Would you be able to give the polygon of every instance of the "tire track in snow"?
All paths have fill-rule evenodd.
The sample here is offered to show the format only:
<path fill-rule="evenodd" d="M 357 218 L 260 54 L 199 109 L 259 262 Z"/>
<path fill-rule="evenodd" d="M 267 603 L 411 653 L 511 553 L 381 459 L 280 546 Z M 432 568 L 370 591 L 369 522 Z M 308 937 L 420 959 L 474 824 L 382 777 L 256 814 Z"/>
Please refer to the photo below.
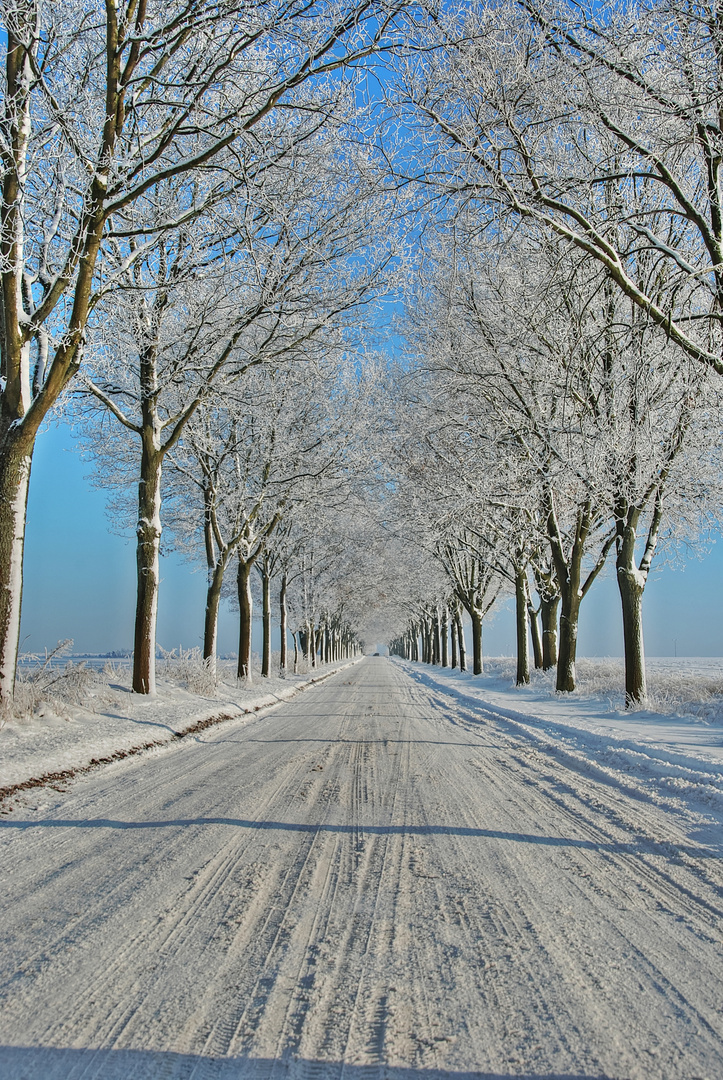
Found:
<path fill-rule="evenodd" d="M 583 818 L 566 807 L 562 807 L 549 783 L 544 783 L 545 777 L 540 775 L 536 783 L 531 784 L 526 762 L 521 763 L 512 752 L 507 759 L 506 782 L 499 795 L 509 801 L 513 793 L 518 796 L 514 817 L 515 822 L 529 816 L 531 801 L 534 795 L 538 802 L 551 803 L 559 808 L 571 828 L 572 836 L 581 834 L 603 848 L 600 857 L 611 865 L 619 880 L 620 874 L 639 891 L 641 887 L 640 877 L 650 887 L 657 886 L 659 894 L 663 893 L 668 901 L 669 910 L 676 910 L 670 906 L 670 899 L 681 901 L 680 882 L 675 882 L 676 889 L 669 889 L 667 879 L 661 884 L 659 877 L 640 859 L 624 853 L 614 855 L 603 849 L 610 846 L 610 833 L 605 833 L 588 819 Z M 687 1014 L 687 1026 L 699 1036 L 706 1034 L 696 1029 L 700 1024 L 712 1038 L 711 1049 L 720 1046 L 720 1024 L 717 1016 L 717 1028 L 710 1023 L 711 1013 L 707 1017 L 696 1011 L 679 991 L 677 987 L 628 937 L 626 943 L 629 950 L 629 967 L 636 967 L 644 975 L 648 985 L 656 986 L 659 997 L 651 1004 L 651 1008 L 657 1007 L 663 999 L 672 1007 L 677 1002 L 679 1019 Z M 610 890 L 600 889 L 600 882 L 609 881 L 610 865 L 604 874 L 600 874 L 600 866 L 595 866 L 596 853 L 575 846 L 564 849 L 569 867 L 577 862 L 574 884 L 579 884 L 581 895 L 586 904 L 595 903 L 596 894 L 604 895 Z M 535 911 L 534 896 L 526 887 L 524 873 L 513 892 L 521 897 L 525 896 L 525 911 Z M 599 903 L 596 917 L 588 921 L 593 928 L 597 922 L 608 923 L 610 934 L 620 935 L 610 922 L 610 914 Z M 579 965 L 582 969 L 583 981 L 593 979 L 593 970 L 600 967 L 600 954 L 589 953 L 592 963 Z M 493 770 L 485 773 L 485 782 L 491 784 L 500 783 Z M 705 968 L 711 968 L 710 957 L 704 958 L 702 948 L 698 958 Z M 562 964 L 569 967 L 572 954 L 568 951 L 562 958 Z M 709 932 L 710 924 L 708 912 L 704 910 L 704 921 Z M 637 1063 L 634 1058 L 630 1061 L 631 1075 L 635 1072 Z M 511 764 L 515 760 L 523 766 L 516 773 Z M 607 808 L 599 805 L 595 810 L 600 817 Z M 590 1061 L 585 1064 L 589 1068 L 595 1068 L 596 1062 Z M 551 779 L 558 783 L 561 771 L 558 766 L 558 776 Z M 549 771 L 553 763 L 545 762 L 545 768 Z M 581 882 L 583 878 L 590 888 L 585 889 Z M 537 953 L 541 952 L 542 942 L 538 942 Z M 683 894 L 683 899 L 688 900 L 687 889 Z M 583 809 L 590 811 L 590 805 L 585 805 Z M 700 908 L 696 906 L 695 911 L 700 916 Z M 459 790 L 459 780 L 453 791 Z M 465 807 L 460 805 L 460 812 L 464 813 Z M 576 1025 L 568 1025 L 571 1030 L 575 1030 Z M 475 762 L 477 769 L 481 768 L 479 762 Z M 520 753 L 519 743 L 515 749 Z M 676 918 L 681 917 L 678 910 Z"/>
<path fill-rule="evenodd" d="M 57 824 L 23 835 L 0 831 L 0 842 L 17 879 L 4 885 L 9 977 L 33 954 L 44 956 L 42 974 L 10 982 L 0 1014 L 0 1039 L 22 1030 L 37 1045 L 125 1047 L 192 1055 L 167 1075 L 202 1078 L 218 1074 L 214 1055 L 258 1063 L 253 1074 L 328 1080 L 325 1061 L 347 1080 L 379 1077 L 387 1067 L 512 1075 L 603 1075 L 620 1080 L 684 1080 L 723 1072 L 720 1012 L 723 960 L 713 929 L 716 879 L 712 861 L 704 864 L 707 886 L 675 851 L 680 834 L 663 809 L 612 787 L 601 774 L 534 744 L 527 733 L 486 713 L 483 726 L 382 660 L 366 662 L 243 730 L 216 733 L 193 746 L 77 785 L 51 813 Z M 85 818 L 137 821 L 131 829 L 65 827 L 60 821 Z M 84 1078 L 103 1077 L 102 1057 L 84 1062 Z M 70 937 L 62 912 L 77 909 L 87 903 Z M 133 1077 L 160 1076 L 158 1061 L 147 1071 L 138 1063 Z"/>

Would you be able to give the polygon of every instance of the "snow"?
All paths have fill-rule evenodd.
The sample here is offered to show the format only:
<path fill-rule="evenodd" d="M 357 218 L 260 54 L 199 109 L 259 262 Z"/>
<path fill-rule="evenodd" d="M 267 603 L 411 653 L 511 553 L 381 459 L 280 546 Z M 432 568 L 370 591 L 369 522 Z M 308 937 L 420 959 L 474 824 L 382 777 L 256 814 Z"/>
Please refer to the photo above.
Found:
<path fill-rule="evenodd" d="M 601 773 L 627 791 L 654 801 L 687 818 L 694 832 L 723 829 L 723 661 L 718 658 L 654 658 L 647 661 L 651 697 L 670 706 L 664 711 L 651 708 L 626 711 L 621 687 L 623 675 L 622 660 L 578 660 L 578 690 L 571 695 L 554 692 L 554 673 L 534 673 L 530 687 L 514 686 L 515 661 L 506 659 L 486 660 L 484 676 L 393 659 L 426 686 L 438 688 L 466 707 L 465 721 L 473 726 L 486 723 L 493 709 L 495 718 L 508 720 L 508 728 L 588 774 Z M 715 812 L 710 822 L 706 815 Z"/>
<path fill-rule="evenodd" d="M 338 664 L 315 669 L 312 673 L 260 680 L 247 688 L 230 679 L 227 670 L 215 696 L 194 693 L 168 678 L 159 677 L 157 697 L 132 693 L 129 668 L 117 665 L 110 668 L 110 681 L 101 674 L 84 696 L 84 705 L 64 705 L 56 700 L 42 703 L 32 716 L 7 721 L 0 729 L 0 791 L 39 777 L 86 768 L 91 761 L 131 752 L 150 743 L 160 746 L 174 742 L 177 735 L 211 717 L 219 716 L 234 717 L 236 723 L 245 722 L 258 711 L 290 699 L 317 679 L 346 666 Z"/>
<path fill-rule="evenodd" d="M 705 745 L 690 749 L 671 730 L 660 743 L 618 737 L 628 721 L 593 695 L 558 701 L 540 686 L 520 694 L 509 687 L 508 661 L 488 680 L 369 657 L 270 711 L 209 728 L 190 740 L 83 775 L 64 791 L 28 791 L 0 821 L 0 1075 L 9 1080 L 139 1080 L 243 1077 L 249 1080 L 450 1080 L 456 1077 L 591 1080 L 712 1080 L 723 1075 L 723 924 L 720 807 L 702 802 L 699 789 L 671 793 L 654 767 L 678 755 L 688 768 L 721 776 Z M 644 735 L 648 721 L 638 714 L 629 721 Z"/>
<path fill-rule="evenodd" d="M 449 691 L 470 698 L 472 702 L 492 704 L 518 719 L 524 720 L 542 730 L 571 737 L 578 732 L 600 737 L 597 742 L 587 740 L 590 747 L 611 739 L 636 744 L 678 757 L 723 767 L 723 660 L 716 658 L 653 658 L 647 660 L 649 695 L 648 707 L 630 711 L 624 708 L 622 660 L 581 659 L 577 661 L 578 690 L 571 694 L 557 694 L 554 689 L 555 673 L 533 673 L 530 687 L 514 686 L 515 661 L 506 659 L 490 659 L 485 662 L 485 673 L 481 676 L 419 664 L 404 665 Z"/>

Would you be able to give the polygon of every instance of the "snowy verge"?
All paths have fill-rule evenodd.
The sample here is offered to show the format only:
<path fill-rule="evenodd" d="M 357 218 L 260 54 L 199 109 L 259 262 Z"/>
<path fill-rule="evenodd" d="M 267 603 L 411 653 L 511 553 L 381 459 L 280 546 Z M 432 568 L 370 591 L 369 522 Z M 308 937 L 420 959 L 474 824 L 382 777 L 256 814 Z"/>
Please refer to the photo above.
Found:
<path fill-rule="evenodd" d="M 448 701 L 432 698 L 437 706 L 448 705 L 451 697 L 459 708 L 449 712 L 450 718 L 473 731 L 492 721 L 514 735 L 521 736 L 579 772 L 618 786 L 629 794 L 695 817 L 703 830 L 712 825 L 720 842 L 723 819 L 723 720 L 719 712 L 704 720 L 697 716 L 639 710 L 627 713 L 615 708 L 608 697 L 588 691 L 570 695 L 555 694 L 543 680 L 530 687 L 515 687 L 501 662 L 497 662 L 498 674 L 480 676 L 393 659 L 424 687 L 443 693 Z"/>
<path fill-rule="evenodd" d="M 12 795 L 37 786 L 62 784 L 71 777 L 105 764 L 170 744 L 222 721 L 249 719 L 265 709 L 289 700 L 301 691 L 360 661 L 356 660 L 318 668 L 311 674 L 264 679 L 262 685 L 234 687 L 222 682 L 214 697 L 189 692 L 168 680 L 159 680 L 157 697 L 149 698 L 131 692 L 122 672 L 115 671 L 115 682 L 100 682 L 86 696 L 84 705 L 66 707 L 60 716 L 46 708 L 34 716 L 8 720 L 0 730 L 0 806 Z"/>

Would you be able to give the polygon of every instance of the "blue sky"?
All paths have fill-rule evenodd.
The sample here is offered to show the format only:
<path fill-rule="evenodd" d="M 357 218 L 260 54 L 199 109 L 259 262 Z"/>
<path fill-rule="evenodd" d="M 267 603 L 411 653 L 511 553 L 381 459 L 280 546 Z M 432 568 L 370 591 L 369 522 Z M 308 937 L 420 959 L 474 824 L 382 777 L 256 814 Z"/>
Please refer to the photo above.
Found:
<path fill-rule="evenodd" d="M 34 459 L 28 513 L 21 651 L 40 651 L 65 638 L 73 638 L 75 652 L 100 652 L 131 648 L 135 595 L 135 551 L 132 537 L 114 535 L 105 507 L 105 493 L 89 484 L 91 465 L 81 459 L 67 427 L 55 424 L 39 435 Z M 723 543 L 719 543 L 701 560 L 692 559 L 683 570 L 662 569 L 652 577 L 646 589 L 645 608 L 646 652 L 652 656 L 699 656 L 723 656 Z M 201 645 L 206 577 L 203 570 L 174 555 L 163 558 L 157 641 L 166 649 Z M 597 583 L 581 608 L 579 655 L 615 656 L 622 652 L 618 594 L 611 568 Z M 515 641 L 512 607 L 508 602 L 486 622 L 484 644 L 487 655 L 511 655 Z M 223 654 L 236 650 L 237 631 L 236 616 L 225 607 L 220 618 L 219 651 Z"/>
<path fill-rule="evenodd" d="M 105 506 L 105 493 L 90 484 L 91 464 L 81 459 L 69 430 L 63 425 L 54 425 L 39 435 L 33 462 L 28 510 L 21 646 L 23 652 L 52 648 L 59 639 L 73 638 L 75 652 L 102 652 L 132 648 L 135 595 L 135 556 L 134 537 L 114 534 Z M 206 573 L 176 555 L 163 558 L 157 641 L 166 649 L 202 645 Z M 234 615 L 225 609 L 220 618 L 219 650 L 221 654 L 237 649 L 237 630 Z"/>

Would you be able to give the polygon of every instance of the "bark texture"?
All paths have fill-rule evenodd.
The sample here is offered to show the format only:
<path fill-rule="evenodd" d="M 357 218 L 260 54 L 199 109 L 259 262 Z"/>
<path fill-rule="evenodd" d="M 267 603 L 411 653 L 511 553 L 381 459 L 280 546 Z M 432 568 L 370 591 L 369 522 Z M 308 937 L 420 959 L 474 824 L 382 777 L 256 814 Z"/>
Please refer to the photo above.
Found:
<path fill-rule="evenodd" d="M 576 653 L 578 630 L 580 599 L 578 592 L 568 589 L 563 592 L 560 622 L 559 649 L 557 667 L 556 689 L 560 692 L 573 692 L 576 684 Z"/>
<path fill-rule="evenodd" d="M 207 590 L 204 623 L 204 641 L 203 652 L 204 660 L 209 664 L 209 669 L 215 675 L 216 670 L 218 618 L 225 567 L 225 562 L 219 562 L 211 571 Z"/>
<path fill-rule="evenodd" d="M 470 612 L 470 616 L 472 624 L 473 652 L 473 674 L 478 675 L 483 673 L 482 631 L 482 627 L 483 621 L 481 613 L 477 609 L 473 608 Z"/>
<path fill-rule="evenodd" d="M 138 498 L 137 543 L 136 552 L 137 574 L 137 596 L 134 639 L 133 674 L 132 686 L 136 693 L 154 695 L 156 691 L 155 655 L 156 651 L 156 624 L 159 582 L 159 561 L 161 530 L 161 488 L 162 456 L 153 446 L 150 438 L 144 438 L 143 443 Z"/>
<path fill-rule="evenodd" d="M 280 669 L 281 673 L 285 673 L 287 666 L 287 653 L 288 649 L 287 636 L 288 615 L 287 608 L 287 596 L 288 582 L 287 575 L 284 571 L 281 578 L 281 583 L 279 593 L 280 633 Z"/>
<path fill-rule="evenodd" d="M 262 655 L 262 677 L 269 678 L 271 665 L 271 608 L 270 575 L 264 565 L 261 570 L 262 588 L 262 618 L 263 632 Z"/>
<path fill-rule="evenodd" d="M 647 695 L 644 648 L 642 605 L 644 587 L 641 583 L 637 572 L 618 566 L 617 578 L 622 608 L 625 664 L 625 685 L 626 707 L 632 707 L 644 701 Z"/>
<path fill-rule="evenodd" d="M 460 612 L 458 610 L 455 614 L 455 621 L 457 628 L 457 635 L 459 654 L 459 666 L 461 671 L 467 671 L 466 650 L 466 646 L 464 634 L 464 629 Z"/>
<path fill-rule="evenodd" d="M 0 458 L 0 644 L 0 704 L 10 704 L 14 691 L 20 634 L 20 619 L 22 599 L 24 545 L 27 502 L 33 446 L 20 439 L 8 438 Z"/>
<path fill-rule="evenodd" d="M 518 567 L 515 570 L 516 631 L 517 658 L 516 685 L 527 685 L 530 681 L 529 651 L 528 634 L 528 595 L 526 570 Z"/>
<path fill-rule="evenodd" d="M 543 654 L 542 639 L 540 631 L 540 624 L 538 616 L 538 612 L 534 607 L 528 594 L 528 613 L 532 643 L 534 664 L 535 669 L 542 669 L 543 665 Z"/>
<path fill-rule="evenodd" d="M 560 603 L 560 595 L 549 597 L 542 595 L 541 600 L 541 614 L 542 630 L 543 670 L 550 670 L 556 666 L 558 659 L 558 614 Z"/>
<path fill-rule="evenodd" d="M 237 678 L 244 678 L 250 683 L 252 679 L 251 657 L 253 601 L 251 591 L 251 578 L 252 562 L 247 562 L 240 557 L 238 562 L 237 583 L 238 598 L 240 614 L 238 659 Z"/>

